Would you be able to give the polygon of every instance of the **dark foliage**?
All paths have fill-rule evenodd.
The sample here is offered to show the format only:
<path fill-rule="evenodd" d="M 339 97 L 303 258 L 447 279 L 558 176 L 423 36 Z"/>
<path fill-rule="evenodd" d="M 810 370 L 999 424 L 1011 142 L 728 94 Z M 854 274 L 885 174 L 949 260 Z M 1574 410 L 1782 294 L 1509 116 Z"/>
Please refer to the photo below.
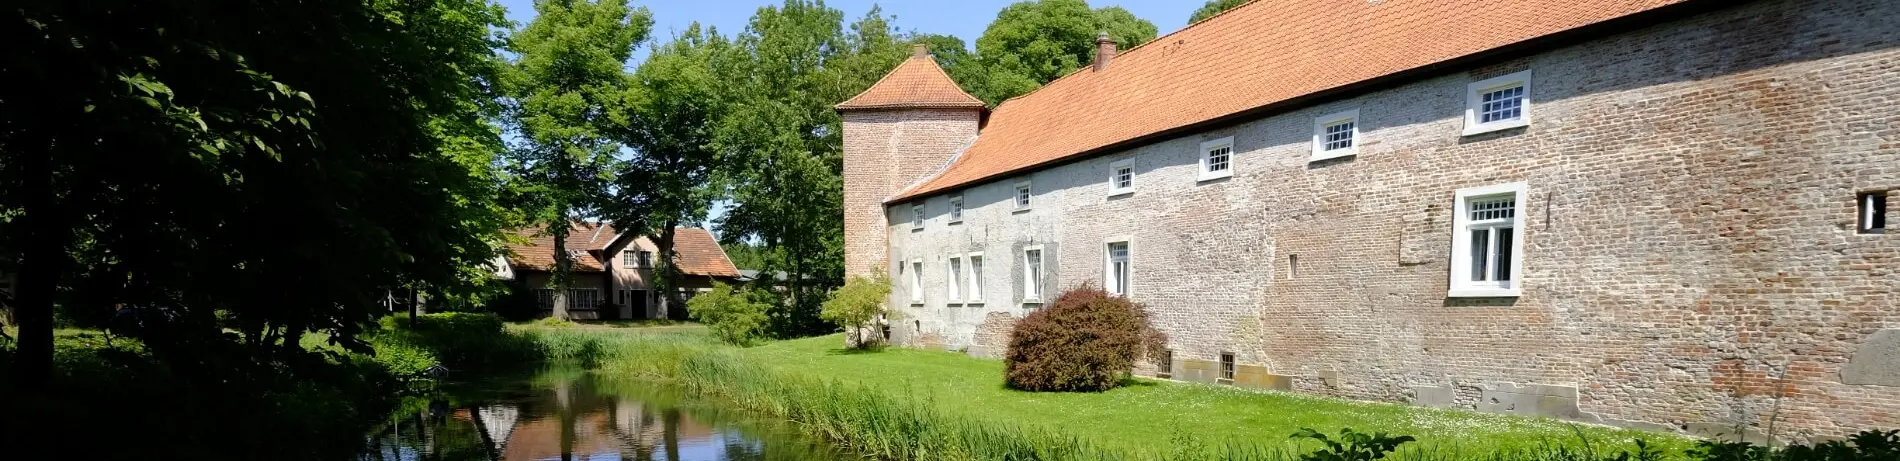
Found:
<path fill-rule="evenodd" d="M 1690 458 L 1699 461 L 1849 461 L 1900 460 L 1900 430 L 1881 431 L 1869 430 L 1855 434 L 1844 441 L 1837 440 L 1811 445 L 1797 445 L 1776 449 L 1743 442 L 1729 442 L 1703 441 L 1688 452 Z"/>
<path fill-rule="evenodd" d="M 1159 354 L 1166 337 L 1153 329 L 1143 308 L 1137 304 L 1088 285 L 1064 292 L 1050 307 L 1033 313 L 1017 324 L 1011 335 L 1005 362 L 1006 382 L 1013 388 L 1034 391 L 1102 391 L 1115 387 L 1131 372 L 1136 360 L 1146 354 Z"/>
<path fill-rule="evenodd" d="M 16 357 L 12 349 L 0 346 L 0 379 L 0 395 L 5 395 L 8 430 L 0 432 L 1 459 L 52 459 L 61 454 L 99 460 L 208 459 L 336 460 L 354 457 L 365 432 L 387 414 L 400 390 L 399 382 L 374 363 L 364 360 L 332 360 L 310 352 L 274 364 L 258 365 L 243 348 L 228 342 L 207 342 L 197 349 L 201 362 L 188 371 L 156 359 L 135 340 L 115 339 L 110 347 L 104 334 L 96 332 L 62 332 L 57 338 L 54 373 L 41 388 L 21 388 L 4 370 Z"/>
<path fill-rule="evenodd" d="M 486 122 L 495 59 L 490 28 L 505 23 L 500 9 L 479 0 L 368 2 L 345 0 L 110 0 L 82 2 L 28 1 L 0 12 L 0 121 L 0 266 L 20 276 L 14 291 L 20 330 L 16 374 L 33 385 L 51 378 L 53 306 L 59 305 L 76 325 L 113 322 L 115 333 L 138 338 L 173 373 L 222 377 L 228 367 L 284 367 L 305 355 L 298 340 L 307 332 L 320 332 L 347 349 L 367 350 L 357 335 L 373 320 L 386 293 L 411 287 L 450 292 L 466 285 L 465 269 L 491 260 L 499 219 L 487 205 L 497 186 L 483 173 L 499 140 Z M 113 318 L 121 307 L 161 312 L 122 325 Z M 210 364 L 204 357 L 234 350 L 252 364 Z"/>

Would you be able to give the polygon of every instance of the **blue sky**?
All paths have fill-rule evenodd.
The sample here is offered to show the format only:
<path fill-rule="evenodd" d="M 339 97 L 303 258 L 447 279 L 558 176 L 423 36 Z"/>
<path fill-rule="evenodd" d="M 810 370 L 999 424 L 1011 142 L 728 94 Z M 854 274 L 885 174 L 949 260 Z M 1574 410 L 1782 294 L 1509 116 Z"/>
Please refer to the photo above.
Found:
<path fill-rule="evenodd" d="M 1000 10 L 1016 0 L 886 0 L 881 2 L 869 0 L 832 0 L 824 2 L 829 6 L 843 11 L 849 21 L 861 17 L 875 5 L 882 6 L 885 16 L 895 16 L 894 25 L 901 30 L 953 35 L 964 40 L 970 47 Z M 782 4 L 776 0 L 675 0 L 647 1 L 633 0 L 634 5 L 647 7 L 655 18 L 654 38 L 664 40 L 694 21 L 715 26 L 723 33 L 729 35 L 742 30 L 753 13 L 761 6 Z M 1160 34 L 1164 35 L 1185 26 L 1188 16 L 1203 4 L 1205 0 L 1138 0 L 1108 1 L 1099 0 L 1089 2 L 1094 7 L 1117 5 L 1156 25 Z M 533 17 L 533 0 L 497 0 L 509 10 L 509 18 L 523 25 Z"/>
<path fill-rule="evenodd" d="M 882 6 L 884 16 L 895 16 L 893 23 L 899 30 L 952 35 L 964 40 L 967 47 L 974 48 L 974 42 L 1002 8 L 1019 0 L 884 0 L 827 0 L 826 5 L 844 12 L 848 21 L 860 18 L 875 5 Z M 755 11 L 762 6 L 783 4 L 782 0 L 673 0 L 649 1 L 633 0 L 633 5 L 646 7 L 652 12 L 655 22 L 653 39 L 664 41 L 694 21 L 714 26 L 724 34 L 729 35 L 742 31 Z M 1137 16 L 1155 24 L 1161 36 L 1185 26 L 1188 17 L 1206 1 L 1202 0 L 1137 0 L 1109 1 L 1097 0 L 1089 2 L 1092 7 L 1121 6 Z M 498 0 L 508 11 L 508 18 L 523 26 L 534 17 L 533 0 Z M 708 224 L 717 233 L 717 227 L 711 223 L 723 214 L 726 203 L 715 203 Z M 636 62 L 629 63 L 630 70 L 648 52 L 649 42 L 634 54 Z"/>

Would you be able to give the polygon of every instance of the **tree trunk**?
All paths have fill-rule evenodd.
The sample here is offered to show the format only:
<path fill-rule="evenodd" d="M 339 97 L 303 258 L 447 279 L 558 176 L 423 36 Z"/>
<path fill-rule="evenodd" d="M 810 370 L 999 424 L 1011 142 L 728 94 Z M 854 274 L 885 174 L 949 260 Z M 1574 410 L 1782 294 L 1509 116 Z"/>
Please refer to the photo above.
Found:
<path fill-rule="evenodd" d="M 71 228 L 61 221 L 63 213 L 55 204 L 53 175 L 50 168 L 53 153 L 49 151 L 23 155 L 23 170 L 32 173 L 24 183 L 27 187 L 24 208 L 25 214 L 19 218 L 28 233 L 15 295 L 15 315 L 19 327 L 15 375 L 24 387 L 36 388 L 45 384 L 51 373 L 53 353 L 53 321 L 54 299 L 61 276 L 67 266 L 67 250 L 71 240 Z"/>
<path fill-rule="evenodd" d="M 571 283 L 572 262 L 566 248 L 566 241 L 570 228 L 568 223 L 564 222 L 557 225 L 553 232 L 554 247 L 556 267 L 550 282 L 554 287 L 552 299 L 552 317 L 561 320 L 568 320 L 570 317 L 567 304 L 567 293 Z"/>
<path fill-rule="evenodd" d="M 413 331 L 417 326 L 420 303 L 418 299 L 417 292 L 414 288 L 410 288 L 408 294 L 409 306 L 409 318 L 408 320 L 409 326 Z"/>
<path fill-rule="evenodd" d="M 679 275 L 674 250 L 674 243 L 676 236 L 677 219 L 670 219 L 665 222 L 658 239 L 655 243 L 659 250 L 661 263 L 657 271 L 657 287 L 661 290 L 662 296 L 661 302 L 663 318 L 672 319 L 684 319 L 686 315 L 674 315 L 672 310 L 677 306 L 684 309 L 678 285 Z"/>

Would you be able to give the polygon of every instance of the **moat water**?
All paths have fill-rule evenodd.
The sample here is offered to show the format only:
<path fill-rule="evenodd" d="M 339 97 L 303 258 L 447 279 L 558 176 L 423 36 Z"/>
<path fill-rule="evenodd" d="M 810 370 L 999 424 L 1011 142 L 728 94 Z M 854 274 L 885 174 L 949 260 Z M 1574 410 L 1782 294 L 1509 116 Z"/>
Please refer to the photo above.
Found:
<path fill-rule="evenodd" d="M 368 435 L 362 460 L 448 461 L 607 460 L 732 461 L 742 460 L 837 460 L 857 458 L 800 434 L 786 422 L 754 418 L 684 399 L 677 391 L 648 383 L 609 379 L 579 370 L 552 369 L 531 375 L 444 384 L 433 397 L 411 399 L 374 433 Z"/>

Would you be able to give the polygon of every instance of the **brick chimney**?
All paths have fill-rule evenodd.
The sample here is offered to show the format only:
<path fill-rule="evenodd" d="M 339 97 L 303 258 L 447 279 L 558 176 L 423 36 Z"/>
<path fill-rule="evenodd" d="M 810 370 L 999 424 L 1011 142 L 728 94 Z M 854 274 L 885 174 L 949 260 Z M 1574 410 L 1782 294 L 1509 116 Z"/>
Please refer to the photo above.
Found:
<path fill-rule="evenodd" d="M 913 45 L 913 57 L 917 57 L 920 58 L 929 56 L 928 44 L 919 43 Z"/>
<path fill-rule="evenodd" d="M 1103 71 L 1107 68 L 1110 62 L 1117 55 L 1117 45 L 1113 39 L 1104 31 L 1099 33 L 1096 38 L 1097 50 L 1096 57 L 1094 63 L 1094 70 L 1098 72 Z"/>

